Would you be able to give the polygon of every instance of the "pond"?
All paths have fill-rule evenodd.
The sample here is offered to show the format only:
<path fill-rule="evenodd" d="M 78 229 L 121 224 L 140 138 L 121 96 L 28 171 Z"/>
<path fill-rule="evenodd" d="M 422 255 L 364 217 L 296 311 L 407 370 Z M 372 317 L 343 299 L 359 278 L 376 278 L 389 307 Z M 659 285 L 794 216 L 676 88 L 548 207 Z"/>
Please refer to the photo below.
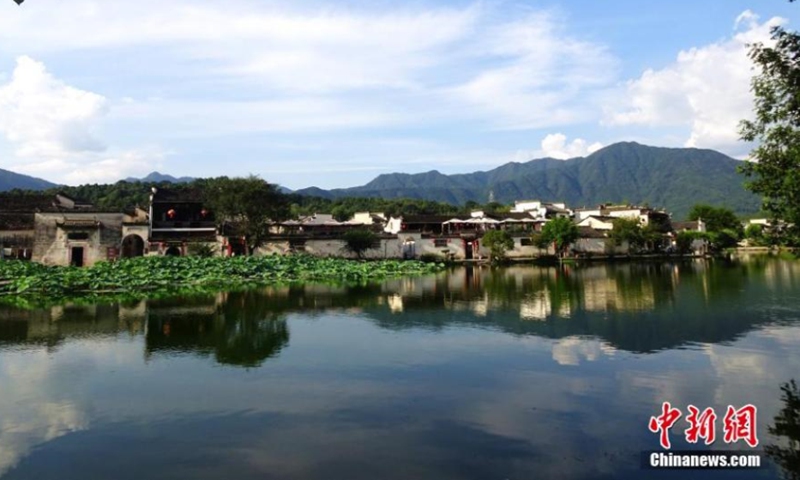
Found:
<path fill-rule="evenodd" d="M 683 419 L 670 434 L 673 451 L 703 448 L 752 452 L 747 445 L 722 442 L 722 418 L 727 406 L 757 405 L 758 452 L 786 447 L 788 439 L 769 432 L 787 406 L 780 387 L 800 375 L 800 263 L 759 257 L 734 261 L 597 264 L 559 267 L 457 268 L 439 274 L 347 287 L 308 285 L 93 306 L 66 305 L 37 311 L 0 307 L 0 479 L 404 479 L 777 478 L 797 467 L 797 451 L 782 450 L 791 457 L 782 466 L 768 459 L 760 470 L 642 471 L 642 452 L 660 450 L 658 435 L 647 428 L 666 400 L 685 412 L 687 404 L 716 409 L 718 440 L 708 448 L 685 443 Z"/>

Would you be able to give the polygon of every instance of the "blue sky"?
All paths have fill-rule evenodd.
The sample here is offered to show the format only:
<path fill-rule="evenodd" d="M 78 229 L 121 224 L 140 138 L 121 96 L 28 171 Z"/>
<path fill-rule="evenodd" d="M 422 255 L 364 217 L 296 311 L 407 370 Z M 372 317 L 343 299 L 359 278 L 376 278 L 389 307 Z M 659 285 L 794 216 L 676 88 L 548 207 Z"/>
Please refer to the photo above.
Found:
<path fill-rule="evenodd" d="M 62 183 L 107 182 L 156 170 L 177 175 L 207 176 L 256 174 L 291 188 L 356 186 L 386 172 L 419 172 L 434 169 L 449 173 L 489 169 L 510 161 L 581 156 L 617 141 L 631 140 L 654 145 L 713 148 L 742 159 L 751 147 L 737 141 L 736 124 L 751 113 L 749 42 L 768 40 L 770 25 L 796 26 L 797 6 L 784 1 L 538 2 L 486 1 L 341 2 L 232 0 L 228 1 L 27 0 L 22 6 L 3 0 L 0 4 L 0 167 Z"/>

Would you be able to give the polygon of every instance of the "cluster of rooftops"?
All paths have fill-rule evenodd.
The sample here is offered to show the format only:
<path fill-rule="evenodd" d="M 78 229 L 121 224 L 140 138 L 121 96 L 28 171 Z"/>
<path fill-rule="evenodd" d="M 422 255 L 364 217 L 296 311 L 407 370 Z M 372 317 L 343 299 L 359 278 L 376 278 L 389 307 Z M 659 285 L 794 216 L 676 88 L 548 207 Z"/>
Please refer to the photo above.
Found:
<path fill-rule="evenodd" d="M 238 254 L 243 247 L 243 239 L 234 224 L 215 217 L 214 212 L 203 204 L 202 196 L 190 190 L 153 189 L 149 206 L 112 212 L 97 208 L 89 202 L 61 193 L 53 195 L 34 195 L 0 194 L 0 253 L 52 263 L 91 263 L 101 258 L 147 254 L 187 254 L 190 244 L 208 243 L 229 254 Z M 582 238 L 607 237 L 615 219 L 624 217 L 638 220 L 643 225 L 653 225 L 663 232 L 688 229 L 704 231 L 704 226 L 701 221 L 688 223 L 671 222 L 670 215 L 663 210 L 631 205 L 601 205 L 591 208 L 570 209 L 566 204 L 528 200 L 516 202 L 509 212 L 474 211 L 461 215 L 404 215 L 390 216 L 377 212 L 360 212 L 345 220 L 336 220 L 333 215 L 321 213 L 272 223 L 269 230 L 275 237 L 292 239 L 337 238 L 352 229 L 369 229 L 388 238 L 410 233 L 431 237 L 479 238 L 488 230 L 502 229 L 522 238 L 540 230 L 545 223 L 556 217 L 570 218 L 576 223 Z"/>

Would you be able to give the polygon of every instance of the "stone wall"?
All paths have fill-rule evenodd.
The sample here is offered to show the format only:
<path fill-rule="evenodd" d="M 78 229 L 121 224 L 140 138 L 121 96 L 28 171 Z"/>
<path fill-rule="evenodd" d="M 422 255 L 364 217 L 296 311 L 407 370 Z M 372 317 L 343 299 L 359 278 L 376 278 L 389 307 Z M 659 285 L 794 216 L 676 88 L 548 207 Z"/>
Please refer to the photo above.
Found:
<path fill-rule="evenodd" d="M 35 216 L 35 236 L 33 256 L 32 260 L 47 265 L 70 265 L 73 260 L 73 253 L 79 253 L 77 248 L 83 248 L 83 266 L 89 266 L 101 261 L 109 259 L 109 254 L 118 253 L 122 238 L 122 228 L 123 214 L 111 213 L 38 213 Z M 65 229 L 58 225 L 65 219 L 71 221 L 96 221 L 101 223 L 101 227 L 73 228 Z M 69 233 L 86 233 L 87 239 L 72 239 L 68 238 Z"/>

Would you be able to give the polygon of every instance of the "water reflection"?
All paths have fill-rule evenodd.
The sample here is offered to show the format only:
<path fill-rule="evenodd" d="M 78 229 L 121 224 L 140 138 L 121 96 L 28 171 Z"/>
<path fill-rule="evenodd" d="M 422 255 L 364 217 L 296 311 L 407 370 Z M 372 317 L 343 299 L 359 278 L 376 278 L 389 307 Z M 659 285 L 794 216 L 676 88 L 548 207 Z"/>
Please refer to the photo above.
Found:
<path fill-rule="evenodd" d="M 310 285 L 272 288 L 199 297 L 185 297 L 139 302 L 132 305 L 65 306 L 36 311 L 0 309 L 0 346 L 44 346 L 54 349 L 67 338 L 146 333 L 146 357 L 187 353 L 214 357 L 220 363 L 252 367 L 279 353 L 290 341 L 285 315 L 291 312 L 316 313 L 335 310 L 361 313 L 383 328 L 394 330 L 418 328 L 440 330 L 449 326 L 467 325 L 497 329 L 517 335 L 532 335 L 557 339 L 592 336 L 601 340 L 610 348 L 645 353 L 699 343 L 727 343 L 761 324 L 796 321 L 800 270 L 796 264 L 756 258 L 745 261 L 600 265 L 535 268 L 523 266 L 500 269 L 482 268 L 460 268 L 429 277 L 400 279 L 379 284 L 355 286 Z"/>
<path fill-rule="evenodd" d="M 430 277 L 402 279 L 362 286 L 296 286 L 117 305 L 72 306 L 36 311 L 0 309 L 0 478 L 350 478 L 599 478 L 640 479 L 639 451 L 657 447 L 658 439 L 647 431 L 646 422 L 663 401 L 716 407 L 755 403 L 762 419 L 760 436 L 766 445 L 768 420 L 782 411 L 773 387 L 800 369 L 800 265 L 757 260 L 744 262 L 595 265 L 565 268 L 457 269 Z M 777 467 L 757 472 L 709 472 L 723 478 L 777 478 Z M 675 437 L 676 449 L 687 446 Z"/>
<path fill-rule="evenodd" d="M 148 309 L 146 344 L 147 357 L 162 354 L 172 355 L 179 352 L 187 352 L 202 355 L 212 355 L 218 363 L 247 367 L 258 367 L 265 360 L 277 354 L 289 341 L 289 331 L 282 314 L 274 309 L 260 291 L 221 293 L 212 298 L 196 298 L 182 299 L 176 303 L 176 299 L 151 302 Z"/>
<path fill-rule="evenodd" d="M 777 437 L 778 443 L 767 446 L 765 450 L 781 468 L 786 479 L 793 480 L 800 479 L 800 392 L 794 379 L 781 386 L 782 396 L 781 395 L 782 408 L 774 420 L 774 424 L 769 429 L 770 434 Z"/>

